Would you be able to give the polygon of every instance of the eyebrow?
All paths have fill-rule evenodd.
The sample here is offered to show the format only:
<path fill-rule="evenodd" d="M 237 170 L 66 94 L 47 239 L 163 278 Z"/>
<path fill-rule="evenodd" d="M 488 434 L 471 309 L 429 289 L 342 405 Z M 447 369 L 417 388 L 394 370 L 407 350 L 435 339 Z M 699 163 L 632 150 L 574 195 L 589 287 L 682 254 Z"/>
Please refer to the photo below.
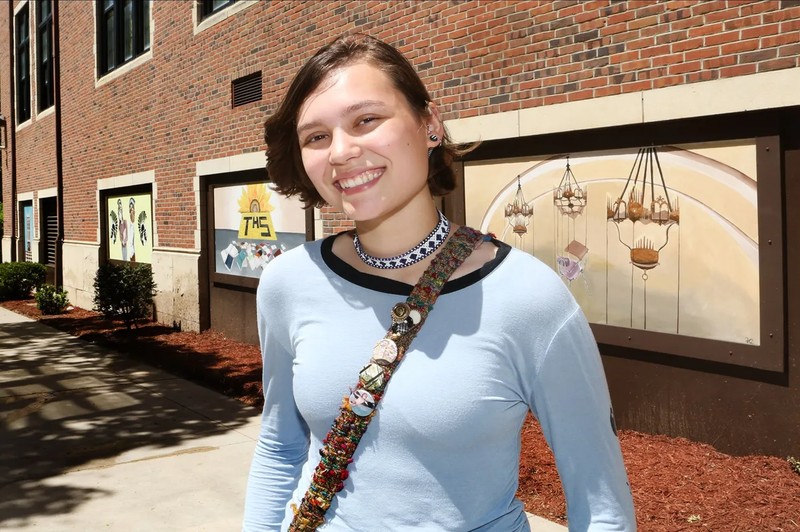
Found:
<path fill-rule="evenodd" d="M 369 107 L 384 107 L 387 105 L 383 102 L 378 100 L 364 100 L 348 106 L 344 110 L 343 115 L 348 115 L 362 110 Z M 311 121 L 299 125 L 297 129 L 298 136 L 308 129 L 312 129 L 321 125 L 321 121 Z"/>

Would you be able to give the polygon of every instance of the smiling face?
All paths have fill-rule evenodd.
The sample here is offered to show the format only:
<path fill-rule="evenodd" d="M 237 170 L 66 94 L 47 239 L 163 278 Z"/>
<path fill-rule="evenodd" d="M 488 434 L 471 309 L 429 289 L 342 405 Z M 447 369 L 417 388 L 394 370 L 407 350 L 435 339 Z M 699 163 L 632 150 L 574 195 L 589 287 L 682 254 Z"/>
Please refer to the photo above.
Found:
<path fill-rule="evenodd" d="M 379 220 L 408 206 L 423 205 L 431 200 L 427 185 L 428 167 L 427 149 L 439 143 L 429 139 L 431 133 L 441 136 L 441 123 L 435 110 L 423 118 L 413 110 L 402 93 L 397 90 L 383 72 L 366 62 L 357 62 L 333 71 L 303 103 L 298 113 L 297 131 L 304 169 L 324 201 L 356 221 Z"/>

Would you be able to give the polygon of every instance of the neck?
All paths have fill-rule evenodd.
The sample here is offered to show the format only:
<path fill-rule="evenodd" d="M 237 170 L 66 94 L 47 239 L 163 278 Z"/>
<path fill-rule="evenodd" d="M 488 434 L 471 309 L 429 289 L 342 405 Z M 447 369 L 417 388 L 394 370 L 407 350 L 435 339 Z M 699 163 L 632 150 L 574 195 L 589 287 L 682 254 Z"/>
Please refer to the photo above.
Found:
<path fill-rule="evenodd" d="M 426 238 L 439 221 L 439 215 L 431 196 L 427 202 L 414 209 L 407 207 L 379 219 L 360 222 L 356 222 L 356 228 L 362 247 L 367 253 L 376 257 L 392 257 L 405 252 L 417 245 L 420 241 Z"/>

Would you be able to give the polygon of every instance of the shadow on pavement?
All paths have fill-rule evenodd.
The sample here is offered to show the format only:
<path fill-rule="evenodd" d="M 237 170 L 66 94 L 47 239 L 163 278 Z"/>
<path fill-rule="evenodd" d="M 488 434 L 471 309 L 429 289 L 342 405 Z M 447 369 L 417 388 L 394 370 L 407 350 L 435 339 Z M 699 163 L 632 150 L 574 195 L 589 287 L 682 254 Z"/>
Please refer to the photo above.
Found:
<path fill-rule="evenodd" d="M 221 395 L 151 367 L 136 362 L 35 322 L 0 323 L 0 527 L 11 521 L 17 524 L 45 514 L 64 514 L 90 500 L 108 494 L 103 489 L 49 485 L 46 480 L 74 470 L 110 467 L 115 464 L 145 460 L 195 445 L 208 445 L 197 440 L 226 434 L 248 423 L 258 411 Z"/>

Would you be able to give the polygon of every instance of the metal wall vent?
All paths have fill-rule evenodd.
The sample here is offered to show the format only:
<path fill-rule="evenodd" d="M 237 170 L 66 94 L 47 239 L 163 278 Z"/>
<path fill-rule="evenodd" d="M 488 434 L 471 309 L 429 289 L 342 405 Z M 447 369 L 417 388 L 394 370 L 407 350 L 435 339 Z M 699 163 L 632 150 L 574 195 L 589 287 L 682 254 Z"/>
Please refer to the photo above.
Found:
<path fill-rule="evenodd" d="M 232 83 L 232 106 L 235 107 L 262 100 L 262 75 L 261 71 L 236 79 Z"/>

